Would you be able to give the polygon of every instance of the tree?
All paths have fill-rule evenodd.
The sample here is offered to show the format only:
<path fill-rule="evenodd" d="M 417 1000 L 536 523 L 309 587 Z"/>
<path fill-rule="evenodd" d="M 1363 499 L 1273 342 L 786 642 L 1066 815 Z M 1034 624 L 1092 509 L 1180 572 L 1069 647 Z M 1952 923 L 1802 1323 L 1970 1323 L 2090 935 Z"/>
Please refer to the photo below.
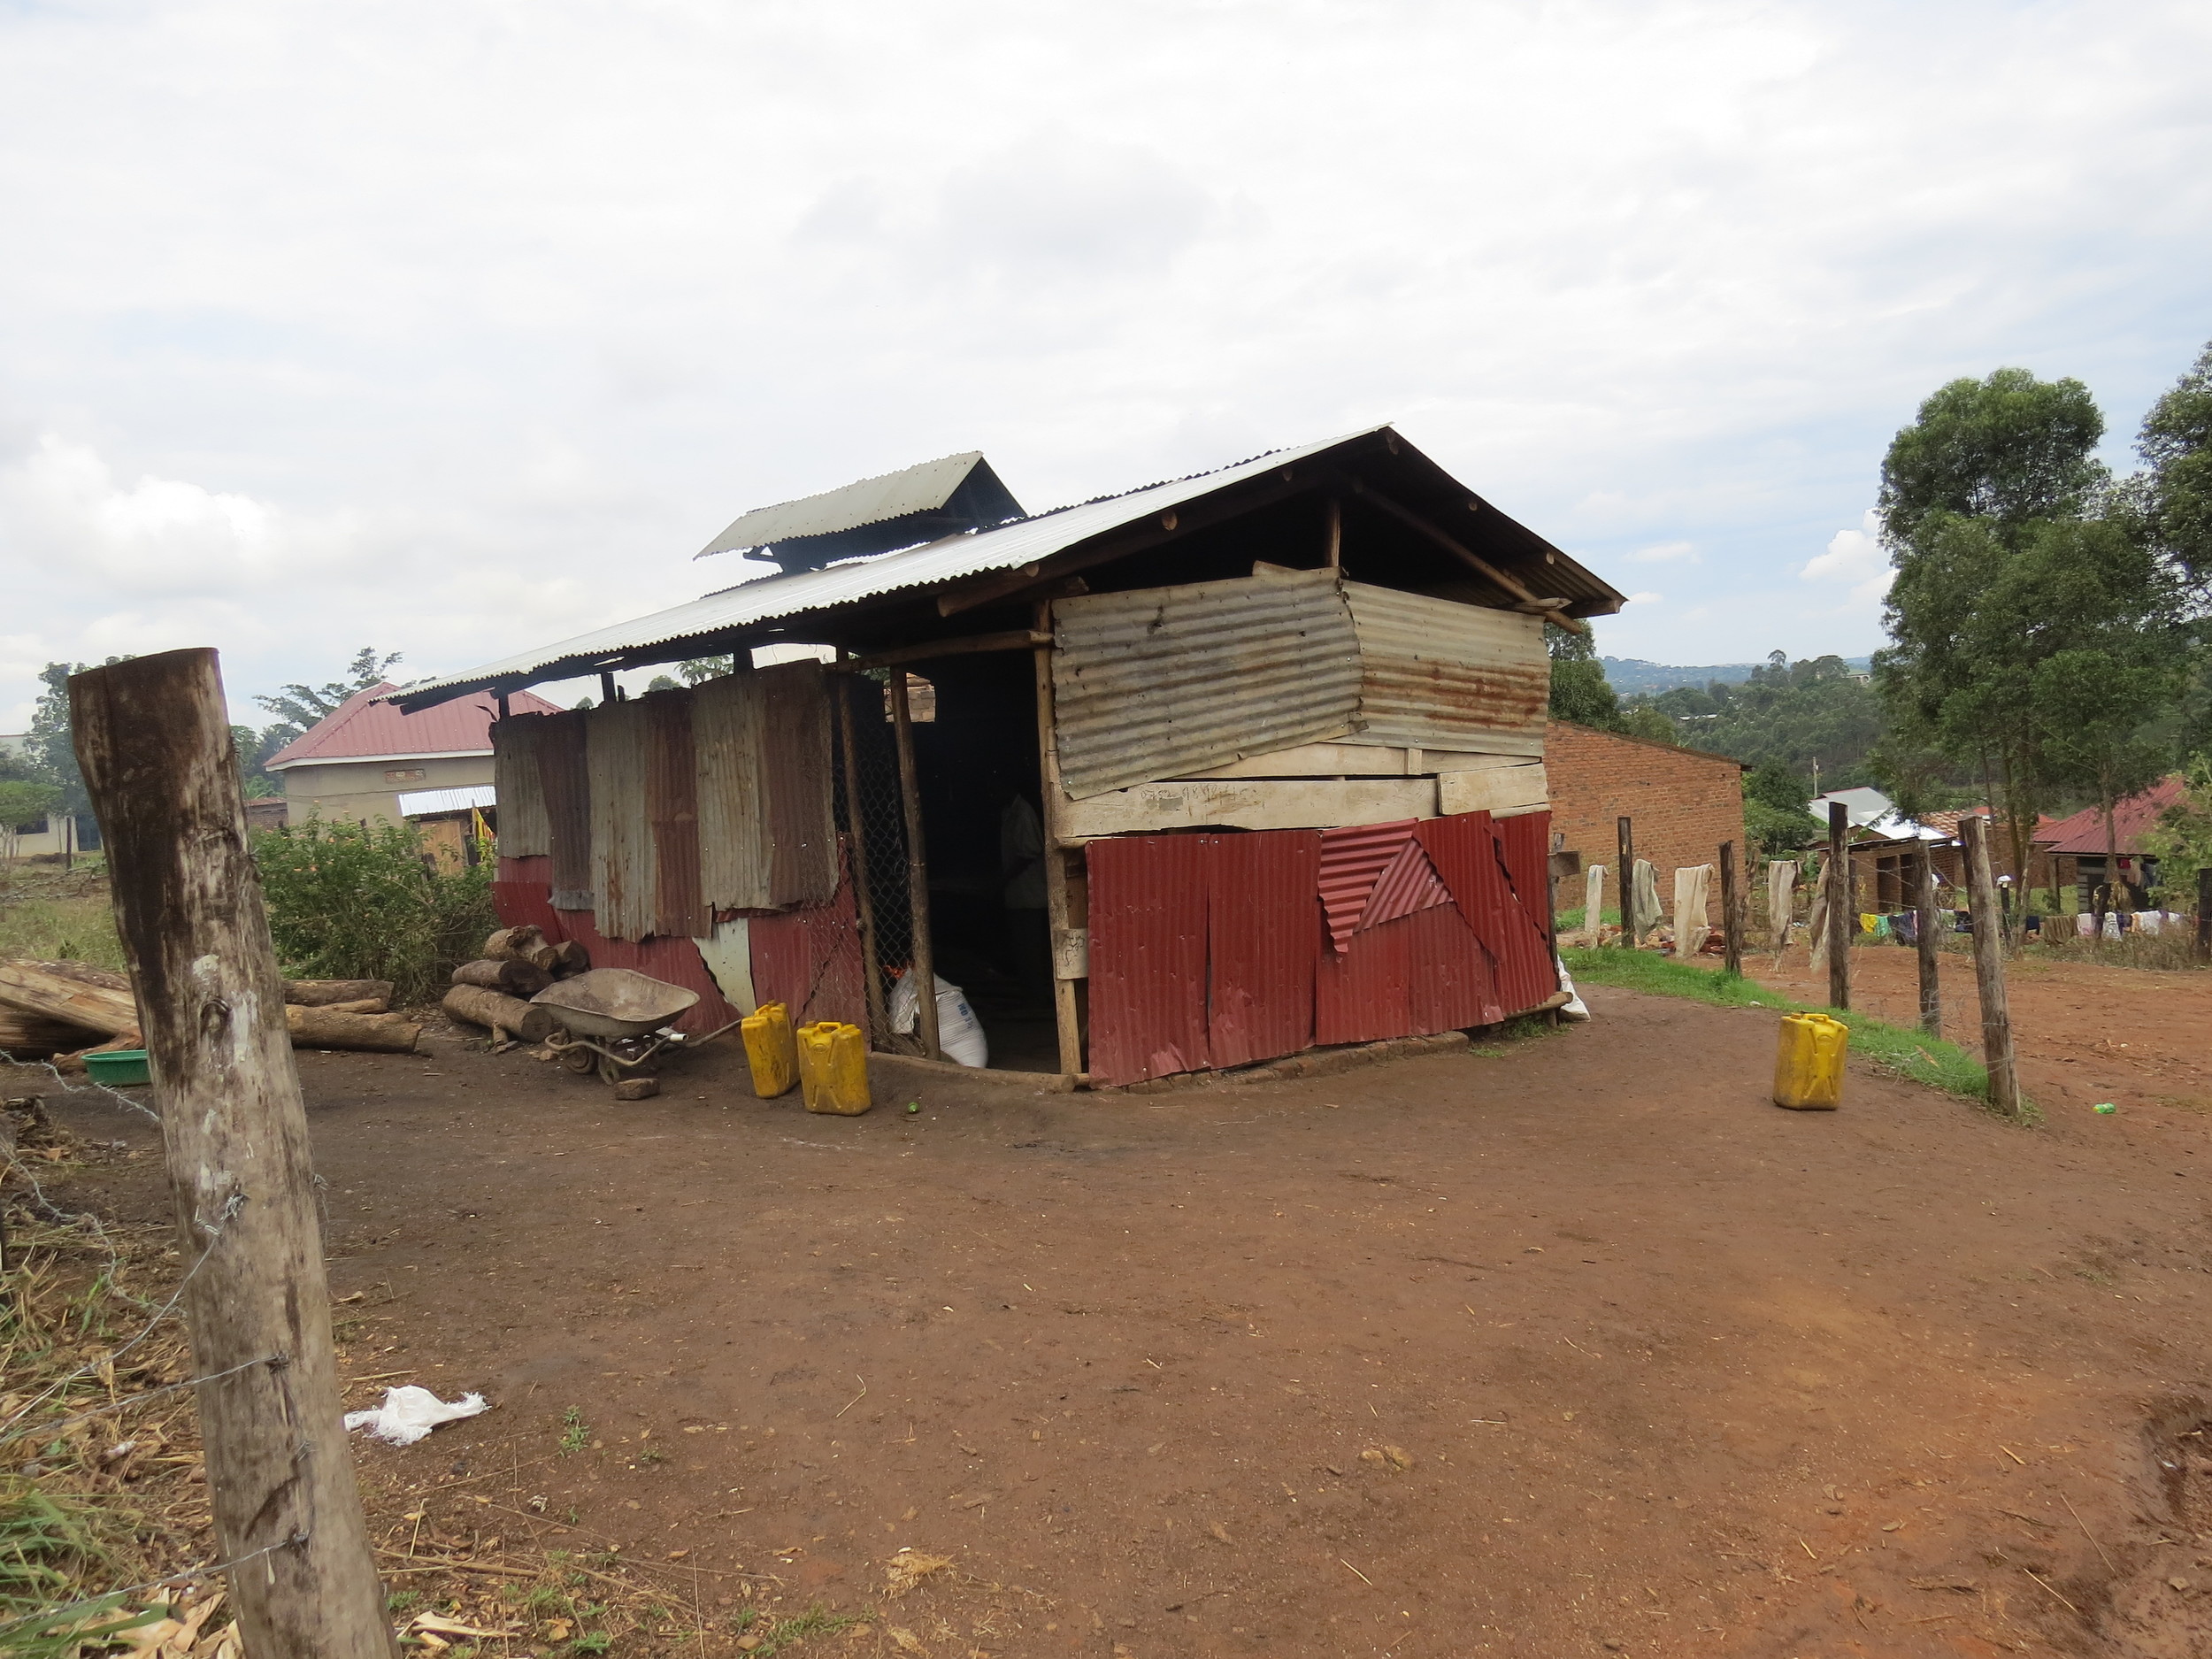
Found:
<path fill-rule="evenodd" d="M 337 710 L 348 699 L 384 682 L 387 670 L 402 660 L 400 652 L 380 656 L 373 648 L 362 648 L 349 664 L 344 677 L 317 687 L 296 682 L 282 686 L 275 695 L 257 695 L 255 701 L 265 710 L 280 718 L 262 734 L 270 752 L 303 734 L 305 731 Z"/>
<path fill-rule="evenodd" d="M 61 799 L 61 789 L 50 784 L 22 780 L 0 780 L 0 875 L 6 874 L 6 867 L 16 855 L 18 833 L 27 826 L 35 826 L 51 811 Z"/>
<path fill-rule="evenodd" d="M 2212 756 L 2195 756 L 2185 770 L 2184 792 L 2144 836 L 2145 851 L 2160 862 L 2162 887 L 2187 902 L 2193 900 L 2193 872 L 2212 867 Z"/>
<path fill-rule="evenodd" d="M 53 807 L 66 816 L 82 815 L 91 809 L 78 766 L 71 730 L 67 681 L 72 675 L 87 671 L 88 664 L 64 663 L 48 663 L 38 676 L 45 688 L 35 703 L 28 740 L 28 764 L 25 769 L 31 779 L 51 786 L 59 792 Z M 110 665 L 129 659 L 122 656 L 111 656 L 103 665 Z"/>
<path fill-rule="evenodd" d="M 2148 411 L 2140 430 L 2137 448 L 2148 467 L 2140 497 L 2147 534 L 2154 545 L 2200 582 L 2212 580 L 2212 344 L 2208 344 L 2191 369 Z"/>
<path fill-rule="evenodd" d="M 1841 658 L 1832 656 L 1791 662 L 1784 652 L 1775 651 L 1740 685 L 1714 681 L 1701 688 L 1679 687 L 1638 703 L 1671 718 L 1693 745 L 1741 760 L 1755 767 L 1779 767 L 1801 779 L 1816 768 L 1824 787 L 1839 787 L 1860 777 L 1883 727 L 1878 699 Z M 1809 787 L 1798 801 L 1799 809 L 1813 792 Z"/>
<path fill-rule="evenodd" d="M 1548 710 L 1550 718 L 1610 731 L 1620 728 L 1618 696 L 1607 680 L 1590 635 L 1546 623 L 1545 631 L 1550 672 Z"/>
<path fill-rule="evenodd" d="M 1947 384 L 1921 405 L 1916 421 L 1896 434 L 1884 464 L 1878 505 L 1886 539 L 1894 546 L 1910 544 L 1932 517 L 1969 518 L 2008 526 L 2080 514 L 2108 476 L 2093 454 L 2104 432 L 2104 420 L 2086 387 L 2071 378 L 2046 383 L 2024 369 L 2003 368 L 1980 381 L 1962 378 Z"/>
<path fill-rule="evenodd" d="M 687 660 L 680 664 L 678 672 L 686 686 L 695 686 L 708 680 L 735 672 L 735 661 L 733 654 Z"/>

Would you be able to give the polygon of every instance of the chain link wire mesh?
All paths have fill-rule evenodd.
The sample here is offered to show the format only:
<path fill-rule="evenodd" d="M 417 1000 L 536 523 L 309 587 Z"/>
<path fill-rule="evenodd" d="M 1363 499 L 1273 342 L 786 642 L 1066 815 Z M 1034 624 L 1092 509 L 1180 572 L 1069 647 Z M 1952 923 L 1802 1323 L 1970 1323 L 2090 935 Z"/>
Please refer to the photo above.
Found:
<path fill-rule="evenodd" d="M 854 850 L 856 873 L 864 851 L 879 963 L 884 973 L 884 995 L 887 1007 L 895 972 L 910 964 L 913 950 L 908 851 L 894 736 L 889 720 L 884 674 L 846 675 L 842 693 L 849 701 L 854 768 L 859 785 L 849 793 L 842 752 L 835 772 L 837 823 Z"/>

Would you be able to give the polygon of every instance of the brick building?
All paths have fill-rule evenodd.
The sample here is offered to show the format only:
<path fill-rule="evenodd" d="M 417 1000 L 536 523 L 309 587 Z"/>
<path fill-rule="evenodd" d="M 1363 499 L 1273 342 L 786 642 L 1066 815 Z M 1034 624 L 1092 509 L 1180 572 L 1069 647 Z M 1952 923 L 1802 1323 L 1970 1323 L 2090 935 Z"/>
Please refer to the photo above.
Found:
<path fill-rule="evenodd" d="M 1584 864 L 1602 864 L 1609 871 L 1605 898 L 1609 907 L 1617 904 L 1617 820 L 1624 815 L 1632 818 L 1636 855 L 1656 865 L 1663 904 L 1672 907 L 1672 872 L 1678 867 L 1717 862 L 1718 844 L 1732 840 L 1746 858 L 1740 762 L 1714 754 L 1617 734 L 1555 719 L 1548 728 L 1545 756 L 1555 846 L 1581 854 Z M 1556 902 L 1562 910 L 1581 908 L 1584 889 L 1580 877 L 1557 883 Z M 1718 872 L 1708 888 L 1709 918 L 1719 921 Z"/>

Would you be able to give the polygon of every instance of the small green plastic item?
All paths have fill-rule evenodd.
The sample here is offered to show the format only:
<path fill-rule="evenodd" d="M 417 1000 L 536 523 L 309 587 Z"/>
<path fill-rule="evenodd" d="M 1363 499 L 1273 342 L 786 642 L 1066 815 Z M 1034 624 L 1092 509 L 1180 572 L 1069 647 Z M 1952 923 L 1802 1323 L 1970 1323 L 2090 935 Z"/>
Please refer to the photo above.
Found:
<path fill-rule="evenodd" d="M 920 1105 L 918 1102 L 910 1102 L 906 1109 L 909 1115 L 917 1115 L 920 1110 Z"/>
<path fill-rule="evenodd" d="M 127 1049 L 89 1054 L 85 1056 L 88 1078 L 92 1082 L 111 1086 L 126 1086 L 149 1083 L 150 1076 L 147 1050 Z"/>
<path fill-rule="evenodd" d="M 2114 1115 L 2116 1111 L 2116 1105 L 2111 1102 L 2097 1103 L 2093 1109 L 2094 1112 L 2100 1115 Z"/>

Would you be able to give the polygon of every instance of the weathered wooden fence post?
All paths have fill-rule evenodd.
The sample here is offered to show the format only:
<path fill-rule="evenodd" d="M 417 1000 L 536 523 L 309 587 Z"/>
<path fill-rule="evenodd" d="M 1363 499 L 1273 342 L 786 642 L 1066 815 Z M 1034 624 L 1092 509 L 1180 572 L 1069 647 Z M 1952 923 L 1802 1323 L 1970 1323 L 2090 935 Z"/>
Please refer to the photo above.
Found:
<path fill-rule="evenodd" d="M 1970 919 L 1990 1102 L 2005 1117 L 2017 1119 L 2021 1112 L 2003 970 L 2002 917 L 1989 852 L 1989 819 L 1972 816 L 1961 821 L 1965 839 Z"/>
<path fill-rule="evenodd" d="M 1735 844 L 1731 841 L 1718 844 L 1718 856 L 1723 914 L 1724 971 L 1740 976 L 1742 970 L 1743 921 L 1742 906 L 1743 896 L 1738 872 Z"/>
<path fill-rule="evenodd" d="M 1829 809 L 1829 857 L 1827 905 L 1829 1005 L 1843 1010 L 1849 1008 L 1849 949 L 1858 924 L 1848 849 L 1849 826 L 1847 809 L 1841 802 L 1831 802 Z"/>
<path fill-rule="evenodd" d="M 104 837 L 117 918 L 142 1019 L 186 1267 L 182 1294 L 196 1371 L 207 1479 L 221 1555 L 242 1563 L 228 1574 L 246 1652 L 256 1658 L 388 1659 L 396 1651 L 343 1430 L 303 1110 L 260 887 L 248 851 L 242 802 L 215 653 L 196 649 L 146 657 L 78 674 L 68 681 L 75 750 Z"/>
<path fill-rule="evenodd" d="M 1622 922 L 1622 945 L 1628 949 L 1637 948 L 1638 941 L 1633 873 L 1634 856 L 1632 818 L 1621 815 L 1617 824 L 1619 900 Z M 1599 925 L 1598 918 L 1586 918 L 1586 923 L 1594 930 Z"/>
<path fill-rule="evenodd" d="M 1917 896 L 1916 947 L 1920 1002 L 1920 1028 L 1930 1037 L 1941 1036 L 1941 1008 L 1939 949 L 1937 874 L 1932 856 L 1924 848 L 1921 856 L 1921 891 Z"/>
<path fill-rule="evenodd" d="M 850 841 L 851 872 L 866 980 L 865 994 L 872 1045 L 887 1047 L 890 1033 L 883 990 L 879 947 L 875 922 L 869 848 L 862 800 L 853 707 L 856 675 L 841 674 L 835 677 L 842 764 Z"/>
<path fill-rule="evenodd" d="M 908 673 L 902 666 L 892 667 L 888 683 L 908 854 L 912 945 L 909 973 L 913 977 L 917 995 L 918 1030 L 928 1059 L 942 1060 L 933 969 L 933 944 L 931 937 L 926 851 L 912 738 Z"/>
<path fill-rule="evenodd" d="M 1066 794 L 1062 785 L 1057 756 L 1051 643 L 1033 648 L 1033 675 L 1039 748 L 1041 818 L 1057 1054 L 1061 1074 L 1073 1079 L 1082 1075 L 1084 1064 L 1071 955 L 1081 955 L 1087 977 L 1087 928 L 1079 939 L 1071 922 L 1066 848 L 1062 845 Z M 1050 600 L 1037 603 L 1033 618 L 1033 634 L 1047 639 L 1054 633 Z"/>

